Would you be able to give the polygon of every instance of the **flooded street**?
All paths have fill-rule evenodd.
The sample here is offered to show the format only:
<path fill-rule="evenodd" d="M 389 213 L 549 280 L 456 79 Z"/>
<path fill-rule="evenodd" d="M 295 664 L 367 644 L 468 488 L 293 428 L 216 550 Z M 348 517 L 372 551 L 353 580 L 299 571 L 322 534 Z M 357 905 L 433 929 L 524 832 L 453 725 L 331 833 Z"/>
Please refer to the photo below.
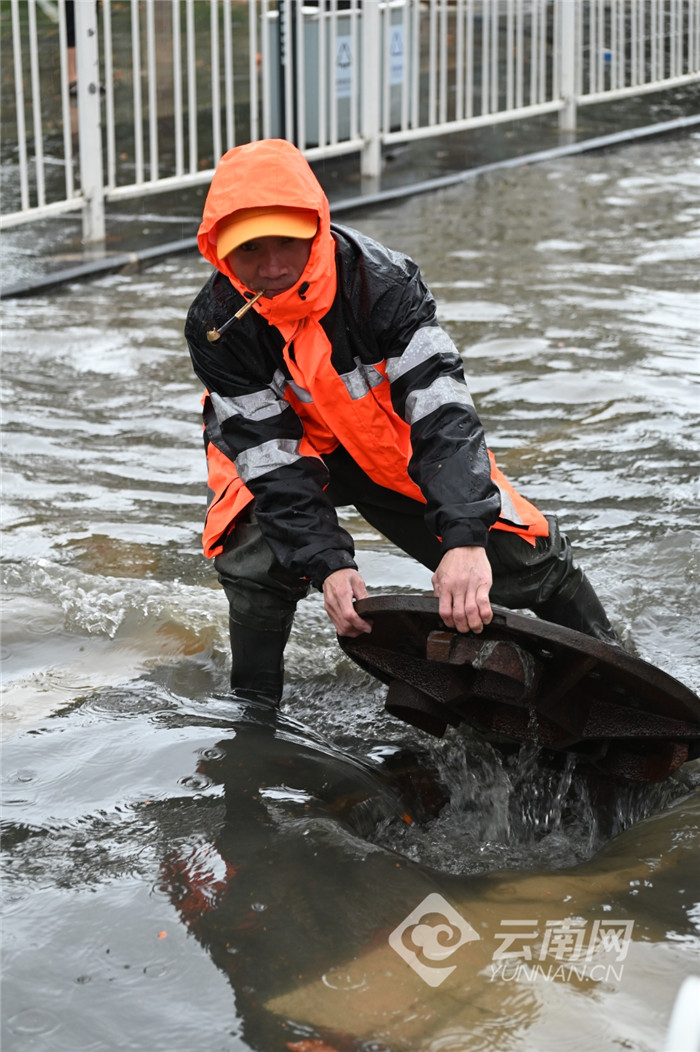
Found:
<path fill-rule="evenodd" d="M 42 1052 L 125 1049 L 284 1052 L 522 1052 L 661 1051 L 673 1003 L 684 977 L 700 973 L 700 760 L 660 785 L 603 784 L 570 763 L 553 769 L 527 750 L 505 759 L 466 728 L 432 740 L 384 713 L 384 688 L 343 656 L 317 593 L 300 605 L 287 654 L 287 680 L 281 714 L 229 696 L 227 603 L 199 543 L 206 490 L 199 399 L 182 332 L 188 306 L 210 271 L 197 256 L 176 256 L 154 266 L 3 303 L 4 437 L 3 653 L 4 985 L 3 1050 Z M 483 175 L 468 183 L 341 219 L 416 259 L 437 298 L 440 318 L 464 356 L 469 386 L 500 466 L 523 494 L 559 518 L 627 647 L 699 693 L 700 137 L 699 133 Z M 388 938 L 427 896 L 438 894 L 467 922 L 449 977 L 435 987 L 409 966 Z M 371 593 L 430 592 L 430 576 L 346 509 L 343 521 L 357 541 L 359 563 Z"/>

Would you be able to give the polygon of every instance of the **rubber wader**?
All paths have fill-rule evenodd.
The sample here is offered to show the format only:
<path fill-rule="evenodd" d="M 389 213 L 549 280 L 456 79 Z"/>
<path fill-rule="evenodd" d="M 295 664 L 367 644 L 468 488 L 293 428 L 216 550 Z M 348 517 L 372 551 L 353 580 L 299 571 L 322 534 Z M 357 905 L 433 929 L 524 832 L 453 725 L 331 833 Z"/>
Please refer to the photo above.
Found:
<path fill-rule="evenodd" d="M 574 594 L 567 599 L 555 597 L 542 604 L 533 607 L 533 611 L 541 618 L 567 628 L 573 629 L 608 643 L 620 646 L 620 639 L 610 623 L 600 601 L 587 577 L 583 575 L 580 585 Z"/>
<path fill-rule="evenodd" d="M 282 630 L 264 630 L 253 628 L 240 624 L 229 617 L 229 627 L 232 658 L 231 677 L 231 688 L 246 693 L 252 691 L 278 704 L 282 696 L 284 676 L 284 651 L 292 626 Z"/>

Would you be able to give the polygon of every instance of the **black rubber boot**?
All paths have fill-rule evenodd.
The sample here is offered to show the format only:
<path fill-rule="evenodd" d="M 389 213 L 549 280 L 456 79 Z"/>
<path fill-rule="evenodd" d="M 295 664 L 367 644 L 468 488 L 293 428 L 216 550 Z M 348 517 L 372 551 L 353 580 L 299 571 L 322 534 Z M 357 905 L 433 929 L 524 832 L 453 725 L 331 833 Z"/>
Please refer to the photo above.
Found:
<path fill-rule="evenodd" d="M 569 599 L 552 598 L 545 603 L 533 608 L 535 613 L 543 619 L 577 631 L 614 645 L 621 645 L 621 641 L 609 621 L 600 601 L 588 579 L 584 575 L 576 592 Z"/>
<path fill-rule="evenodd" d="M 284 677 L 284 667 L 283 654 L 291 629 L 291 625 L 283 630 L 263 630 L 248 627 L 235 621 L 230 617 L 229 624 L 232 659 L 231 678 L 231 689 L 246 692 L 254 692 L 278 704 L 282 696 Z"/>

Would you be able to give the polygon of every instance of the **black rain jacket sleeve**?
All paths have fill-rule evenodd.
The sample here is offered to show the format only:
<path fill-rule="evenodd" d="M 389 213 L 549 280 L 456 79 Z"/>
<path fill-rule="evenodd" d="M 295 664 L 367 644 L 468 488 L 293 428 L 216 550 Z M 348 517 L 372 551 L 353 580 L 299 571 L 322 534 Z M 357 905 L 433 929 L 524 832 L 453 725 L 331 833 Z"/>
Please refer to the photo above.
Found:
<path fill-rule="evenodd" d="M 284 341 L 278 331 L 252 309 L 216 343 L 208 342 L 205 331 L 213 326 L 222 326 L 245 302 L 224 276 L 215 272 L 191 306 L 185 330 L 194 370 L 207 389 L 204 406 L 205 444 L 212 442 L 234 463 L 239 474 L 255 498 L 255 513 L 264 535 L 278 562 L 299 577 L 309 579 L 319 590 L 328 575 L 338 569 L 355 568 L 353 538 L 340 526 L 334 507 L 324 492 L 330 477 L 321 457 L 299 455 L 298 450 L 303 434 L 303 424 L 283 393 L 289 378 L 282 351 Z M 247 453 L 270 449 L 270 470 L 252 477 L 246 470 Z M 228 416 L 227 407 L 237 409 Z"/>
<path fill-rule="evenodd" d="M 426 526 L 441 541 L 443 552 L 458 546 L 486 546 L 489 529 L 500 515 L 500 493 L 492 481 L 484 432 L 467 387 L 461 355 L 445 331 L 438 324 L 435 300 L 423 281 L 417 264 L 404 254 L 396 253 L 349 228 L 336 227 L 336 237 L 344 235 L 355 249 L 349 278 L 341 265 L 346 253 L 339 252 L 342 290 L 351 301 L 362 301 L 351 287 L 361 274 L 363 288 L 374 290 L 365 309 L 372 322 L 363 328 L 363 339 L 369 344 L 371 360 L 384 360 L 391 385 L 392 404 L 397 414 L 411 426 L 412 454 L 407 471 L 426 499 Z"/>

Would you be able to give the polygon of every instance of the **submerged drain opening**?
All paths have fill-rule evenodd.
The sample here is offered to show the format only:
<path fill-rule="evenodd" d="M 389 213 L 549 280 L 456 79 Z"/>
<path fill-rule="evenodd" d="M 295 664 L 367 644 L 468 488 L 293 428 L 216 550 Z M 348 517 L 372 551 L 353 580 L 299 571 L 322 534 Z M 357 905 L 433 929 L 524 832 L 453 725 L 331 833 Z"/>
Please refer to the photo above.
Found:
<path fill-rule="evenodd" d="M 424 750 L 394 748 L 393 755 L 381 757 L 385 776 L 402 801 L 390 815 L 384 801 L 367 801 L 349 818 L 355 832 L 369 841 L 403 855 L 412 861 L 451 874 L 479 873 L 502 868 L 565 868 L 588 860 L 610 840 L 636 823 L 665 808 L 688 791 L 686 786 L 673 778 L 662 784 L 626 784 L 602 777 L 573 754 L 549 754 L 530 744 L 502 752 L 475 736 L 458 733 L 448 739 L 433 741 Z"/>

